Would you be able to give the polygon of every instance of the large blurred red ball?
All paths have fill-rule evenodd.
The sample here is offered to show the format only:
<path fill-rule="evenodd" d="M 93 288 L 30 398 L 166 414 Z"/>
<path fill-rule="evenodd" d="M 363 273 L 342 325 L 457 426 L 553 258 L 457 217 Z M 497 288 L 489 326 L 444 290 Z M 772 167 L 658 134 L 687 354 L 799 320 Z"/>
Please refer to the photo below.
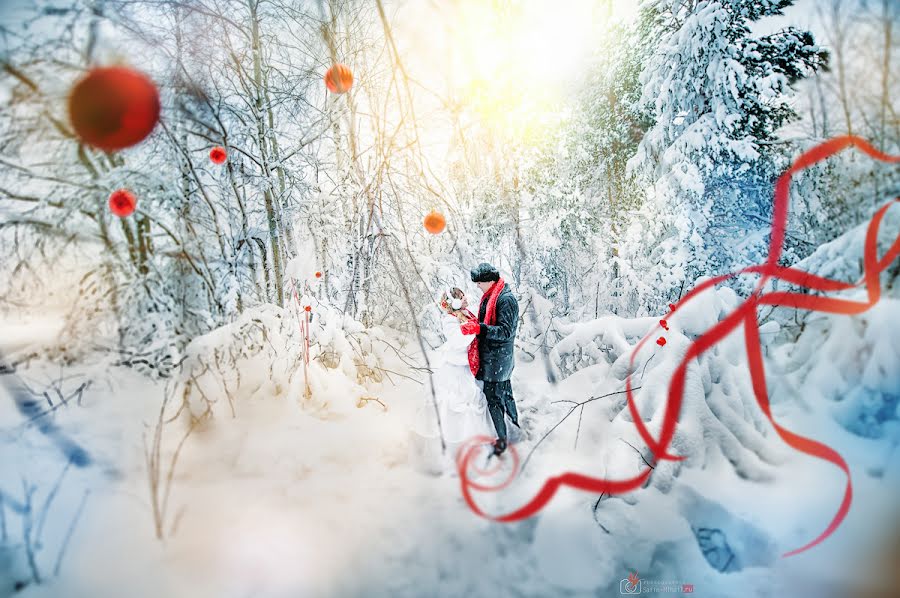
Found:
<path fill-rule="evenodd" d="M 436 235 L 442 232 L 447 224 L 445 218 L 440 212 L 433 211 L 425 216 L 423 224 L 426 230 L 431 233 Z"/>
<path fill-rule="evenodd" d="M 336 64 L 327 70 L 324 79 L 326 86 L 331 93 L 341 94 L 349 91 L 353 83 L 353 75 L 351 70 L 345 64 Z"/>
<path fill-rule="evenodd" d="M 154 83 L 142 73 L 123 67 L 94 68 L 75 85 L 69 98 L 69 113 L 71 122 L 77 134 L 85 143 L 106 151 L 114 151 L 134 145 L 145 139 L 152 131 L 159 120 L 160 110 L 159 93 Z"/>
<path fill-rule="evenodd" d="M 115 215 L 123 218 L 128 216 L 135 212 L 137 200 L 134 194 L 125 189 L 118 189 L 111 194 L 109 198 L 109 207 L 111 212 Z"/>
<path fill-rule="evenodd" d="M 227 158 L 227 154 L 225 149 L 219 146 L 217 146 L 211 149 L 209 156 L 212 162 L 216 164 L 221 164 L 225 162 Z"/>

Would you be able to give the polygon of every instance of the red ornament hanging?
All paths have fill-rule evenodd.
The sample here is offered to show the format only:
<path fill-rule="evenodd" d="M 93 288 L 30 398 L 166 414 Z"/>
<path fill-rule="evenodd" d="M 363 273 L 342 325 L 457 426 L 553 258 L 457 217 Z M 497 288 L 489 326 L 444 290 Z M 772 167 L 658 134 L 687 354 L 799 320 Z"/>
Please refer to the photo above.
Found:
<path fill-rule="evenodd" d="M 314 273 L 316 278 L 321 278 L 322 276 L 322 272 L 318 271 Z"/>
<path fill-rule="evenodd" d="M 311 307 L 312 306 L 308 305 L 304 307 L 304 310 L 307 312 L 311 312 Z"/>
<path fill-rule="evenodd" d="M 350 90 L 353 83 L 353 74 L 349 67 L 343 64 L 338 63 L 329 68 L 324 77 L 324 81 L 328 90 L 333 93 L 338 94 L 342 94 Z"/>
<path fill-rule="evenodd" d="M 221 164 L 225 162 L 227 158 L 227 153 L 225 149 L 220 146 L 216 146 L 211 149 L 209 155 L 211 161 L 215 164 Z"/>
<path fill-rule="evenodd" d="M 127 217 L 135 212 L 137 200 L 134 194 L 125 189 L 119 189 L 110 194 L 109 199 L 109 207 L 111 212 L 115 215 L 121 218 Z"/>
<path fill-rule="evenodd" d="M 666 343 L 666 339 L 663 337 L 659 337 L 656 342 L 659 346 L 664 346 Z"/>
<path fill-rule="evenodd" d="M 675 307 L 675 304 L 669 303 L 668 306 L 670 310 L 670 311 L 674 311 Z"/>
<path fill-rule="evenodd" d="M 432 211 L 424 217 L 424 227 L 429 232 L 436 235 L 440 233 L 445 229 L 446 223 L 445 217 L 440 213 L 436 211 Z"/>
<path fill-rule="evenodd" d="M 668 331 L 669 330 L 667 322 L 665 319 L 661 319 L 660 321 L 659 319 L 659 323 L 662 328 Z"/>
<path fill-rule="evenodd" d="M 125 67 L 94 68 L 74 86 L 68 100 L 70 121 L 78 137 L 85 143 L 105 151 L 114 151 L 134 145 L 145 139 L 152 131 L 159 120 L 160 110 L 159 93 L 154 83 L 142 73 Z"/>

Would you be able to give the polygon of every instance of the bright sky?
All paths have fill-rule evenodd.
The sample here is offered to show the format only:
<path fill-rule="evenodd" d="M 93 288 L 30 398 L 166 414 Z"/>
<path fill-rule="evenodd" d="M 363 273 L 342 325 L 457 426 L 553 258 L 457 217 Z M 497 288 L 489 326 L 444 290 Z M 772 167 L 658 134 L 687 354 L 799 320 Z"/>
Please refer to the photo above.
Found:
<path fill-rule="evenodd" d="M 550 125 L 561 117 L 565 97 L 571 90 L 569 85 L 589 58 L 593 44 L 614 21 L 632 18 L 637 12 L 637 0 L 455 0 L 426 3 L 408 2 L 397 7 L 394 17 L 404 54 L 416 78 L 466 106 L 501 134 L 515 135 L 526 127 L 534 125 Z"/>

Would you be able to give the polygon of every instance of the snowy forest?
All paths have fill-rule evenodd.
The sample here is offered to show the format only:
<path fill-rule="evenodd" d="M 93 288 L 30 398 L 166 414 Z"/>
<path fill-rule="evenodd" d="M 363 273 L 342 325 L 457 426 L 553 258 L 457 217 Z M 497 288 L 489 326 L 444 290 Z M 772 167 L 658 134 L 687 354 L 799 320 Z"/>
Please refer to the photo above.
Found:
<path fill-rule="evenodd" d="M 4 0 L 0 13 L 0 597 L 611 596 L 652 592 L 704 596 L 896 596 L 900 590 L 900 223 L 900 3 L 889 0 Z M 441 293 L 460 288 L 473 314 L 493 309 L 469 272 L 484 261 L 495 266 L 517 305 L 511 383 L 519 418 L 508 451 L 494 458 L 484 440 L 464 459 L 443 436 L 438 375 L 450 345 Z M 414 421 L 424 417 L 435 427 L 445 471 L 415 467 Z M 158 106 L 109 124 L 101 106 L 121 93 Z M 629 488 L 570 480 L 628 480 Z"/>

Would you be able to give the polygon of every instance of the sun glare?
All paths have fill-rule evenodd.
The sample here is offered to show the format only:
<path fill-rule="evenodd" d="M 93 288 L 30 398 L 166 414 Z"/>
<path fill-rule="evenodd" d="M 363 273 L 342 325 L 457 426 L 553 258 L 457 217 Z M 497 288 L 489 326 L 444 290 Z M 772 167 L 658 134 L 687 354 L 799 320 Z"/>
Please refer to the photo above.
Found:
<path fill-rule="evenodd" d="M 487 125 L 503 134 L 515 137 L 527 137 L 559 122 L 564 113 L 563 104 L 576 78 L 588 59 L 592 47 L 612 19 L 624 16 L 616 6 L 626 3 L 591 0 L 460 0 L 456 5 L 456 14 L 450 25 L 451 39 L 451 84 L 460 97 Z"/>

